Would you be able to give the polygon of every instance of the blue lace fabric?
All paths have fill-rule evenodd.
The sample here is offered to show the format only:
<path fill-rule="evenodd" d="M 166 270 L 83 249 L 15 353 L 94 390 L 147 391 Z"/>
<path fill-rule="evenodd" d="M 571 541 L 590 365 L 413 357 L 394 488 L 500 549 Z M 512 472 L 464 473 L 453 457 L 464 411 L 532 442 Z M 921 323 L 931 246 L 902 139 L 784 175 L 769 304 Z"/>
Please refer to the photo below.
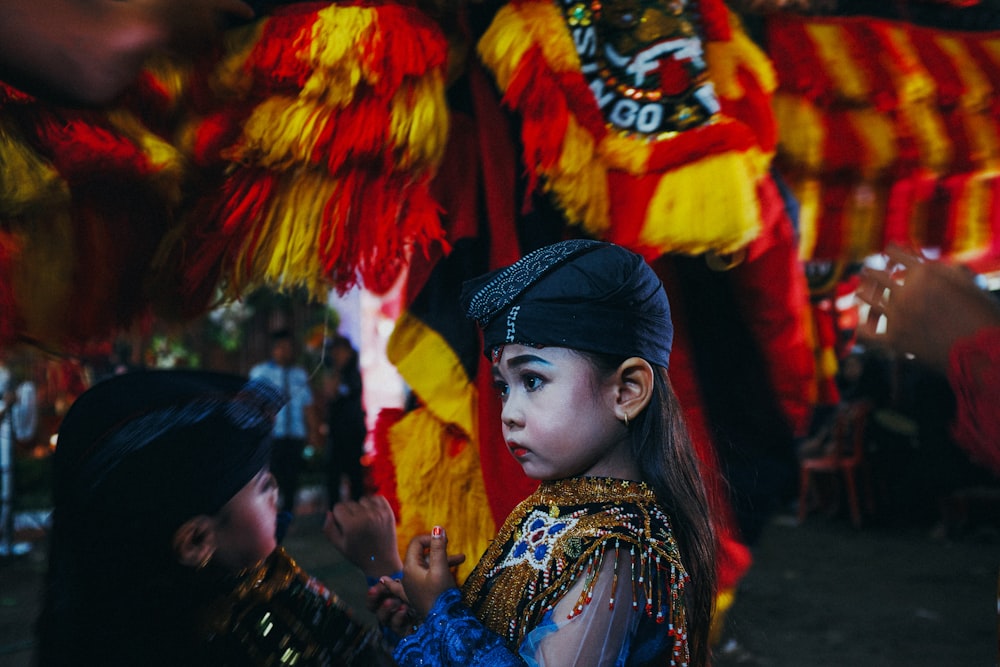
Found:
<path fill-rule="evenodd" d="M 414 633 L 401 640 L 394 653 L 394 658 L 400 667 L 422 666 L 447 667 L 520 667 L 527 664 L 514 654 L 502 638 L 485 627 L 462 602 L 462 595 L 460 589 L 452 588 L 440 595 L 425 620 Z"/>

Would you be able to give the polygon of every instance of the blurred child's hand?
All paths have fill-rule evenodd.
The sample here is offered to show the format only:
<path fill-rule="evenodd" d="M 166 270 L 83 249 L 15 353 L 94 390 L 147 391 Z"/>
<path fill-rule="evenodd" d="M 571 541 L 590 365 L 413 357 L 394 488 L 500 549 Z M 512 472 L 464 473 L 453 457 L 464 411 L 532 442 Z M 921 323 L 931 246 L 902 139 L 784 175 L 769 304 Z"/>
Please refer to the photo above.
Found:
<path fill-rule="evenodd" d="M 368 576 L 374 578 L 399 572 L 403 568 L 397 542 L 395 517 L 389 502 L 382 496 L 366 496 L 357 501 L 346 501 L 338 503 L 327 514 L 323 529 L 331 543 Z"/>
<path fill-rule="evenodd" d="M 400 582 L 388 577 L 382 577 L 376 584 L 369 589 L 367 597 L 367 608 L 374 613 L 381 625 L 387 627 L 399 637 L 404 637 L 413 632 L 418 621 L 416 611 L 408 604 L 403 586 Z"/>
<path fill-rule="evenodd" d="M 448 589 L 456 586 L 456 582 L 450 568 L 465 561 L 464 553 L 449 557 L 447 553 L 447 539 L 443 527 L 435 526 L 431 535 L 421 535 L 414 538 L 409 545 L 403 570 L 404 574 L 403 585 L 407 599 L 421 617 L 425 617 L 439 595 Z"/>
<path fill-rule="evenodd" d="M 858 327 L 858 338 L 866 344 L 884 347 L 899 353 L 913 354 L 917 359 L 942 373 L 947 371 L 950 351 L 956 341 L 970 336 L 987 327 L 1000 326 L 1000 305 L 976 285 L 973 275 L 963 267 L 938 261 L 926 261 L 921 257 L 891 245 L 885 252 L 894 270 L 879 271 L 864 269 L 857 296 L 870 305 L 868 316 Z M 884 331 L 879 331 L 879 322 L 882 317 L 886 319 Z"/>

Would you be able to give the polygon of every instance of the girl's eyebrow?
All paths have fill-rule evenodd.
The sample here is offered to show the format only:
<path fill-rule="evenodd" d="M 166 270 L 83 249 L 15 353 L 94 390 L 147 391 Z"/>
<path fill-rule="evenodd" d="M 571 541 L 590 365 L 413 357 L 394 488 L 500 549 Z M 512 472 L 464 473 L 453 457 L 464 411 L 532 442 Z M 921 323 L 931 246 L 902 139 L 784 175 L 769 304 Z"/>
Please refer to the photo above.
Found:
<path fill-rule="evenodd" d="M 511 358 L 507 360 L 506 364 L 508 367 L 515 368 L 532 363 L 539 363 L 546 366 L 552 366 L 551 362 L 536 355 L 532 354 L 523 354 Z"/>

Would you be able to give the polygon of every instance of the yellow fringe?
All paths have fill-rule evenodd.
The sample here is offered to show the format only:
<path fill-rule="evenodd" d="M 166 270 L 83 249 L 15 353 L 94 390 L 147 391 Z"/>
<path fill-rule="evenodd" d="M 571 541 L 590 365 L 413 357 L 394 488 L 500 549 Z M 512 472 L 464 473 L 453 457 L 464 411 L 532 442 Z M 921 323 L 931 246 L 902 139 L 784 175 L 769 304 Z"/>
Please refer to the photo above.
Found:
<path fill-rule="evenodd" d="M 424 404 L 390 429 L 388 436 L 397 478 L 397 491 L 401 512 L 399 534 L 401 548 L 414 536 L 426 532 L 435 524 L 443 525 L 448 531 L 450 553 L 466 553 L 467 559 L 458 572 L 461 580 L 467 576 L 494 535 L 496 528 L 487 499 L 478 452 L 478 394 L 453 349 L 435 330 L 407 310 L 397 321 L 387 345 L 386 356 Z M 459 433 L 468 440 L 457 453 L 447 451 Z"/>
<path fill-rule="evenodd" d="M 506 90 L 525 53 L 531 45 L 528 37 L 529 27 L 512 5 L 508 4 L 501 8 L 477 44 L 477 51 L 483 61 L 492 72 L 500 89 Z"/>
<path fill-rule="evenodd" d="M 976 176 L 968 180 L 958 200 L 951 203 L 955 209 L 955 218 L 958 228 L 952 252 L 959 261 L 965 257 L 973 257 L 981 253 L 990 246 L 992 233 L 990 217 L 990 206 L 992 202 L 992 194 L 991 179 Z"/>
<path fill-rule="evenodd" d="M 711 647 L 717 646 L 721 642 L 723 633 L 725 629 L 727 615 L 735 601 L 735 588 L 728 588 L 717 593 L 714 606 L 709 638 Z"/>
<path fill-rule="evenodd" d="M 359 58 L 359 43 L 365 39 L 374 28 L 377 10 L 370 8 L 333 5 L 317 12 L 317 19 L 313 24 L 308 51 L 303 54 L 312 67 L 312 74 L 302 89 L 303 96 L 320 99 L 333 106 L 344 107 L 352 101 L 358 85 L 362 79 L 372 82 L 377 78 L 371 70 L 365 71 L 363 60 Z"/>
<path fill-rule="evenodd" d="M 477 44 L 477 52 L 492 72 L 500 88 L 505 91 L 513 77 L 525 53 L 534 45 L 539 46 L 548 65 L 554 72 L 578 71 L 581 65 L 574 43 L 565 30 L 561 11 L 555 3 L 530 2 L 519 6 L 508 4 L 499 10 L 490 25 Z"/>
<path fill-rule="evenodd" d="M 493 537 L 496 531 L 484 485 L 475 441 L 468 442 L 457 453 L 448 451 L 452 440 L 446 423 L 439 421 L 429 410 L 419 409 L 410 413 L 389 430 L 388 436 L 396 473 L 397 493 L 400 509 L 398 532 L 400 546 L 403 550 L 414 536 L 428 533 L 434 525 L 441 525 L 447 530 L 449 554 L 465 553 L 466 561 L 457 568 L 459 584 L 468 576 Z"/>
<path fill-rule="evenodd" d="M 709 70 L 709 76 L 719 96 L 726 99 L 740 99 L 744 94 L 744 90 L 738 79 L 738 74 L 741 69 L 750 72 L 763 92 L 772 93 L 777 87 L 777 76 L 770 59 L 746 34 L 735 12 L 729 12 L 732 37 L 728 42 L 705 42 L 705 55 Z"/>
<path fill-rule="evenodd" d="M 811 103 L 800 96 L 777 92 L 773 98 L 772 105 L 774 109 L 779 133 L 779 153 L 786 159 L 791 161 L 797 169 L 813 175 L 822 169 L 826 129 L 821 112 Z"/>
<path fill-rule="evenodd" d="M 412 85 L 406 84 L 393 96 L 389 134 L 392 145 L 400 148 L 402 153 L 397 156 L 397 168 L 401 170 L 414 170 L 417 166 L 435 170 L 443 158 L 447 142 L 450 116 L 445 100 L 445 87 L 443 74 L 436 72 L 416 80 Z"/>
<path fill-rule="evenodd" d="M 251 163 L 279 171 L 289 169 L 295 165 L 309 163 L 319 134 L 328 123 L 333 122 L 334 110 L 314 101 L 273 95 L 256 106 L 243 125 L 242 137 L 235 148 L 225 153 L 226 157 L 237 162 Z"/>
<path fill-rule="evenodd" d="M 855 131 L 863 143 L 863 157 L 861 163 L 861 175 L 866 180 L 875 178 L 885 170 L 893 166 L 898 156 L 896 134 L 891 120 L 884 114 L 879 112 L 872 108 L 848 112 L 848 118 Z"/>
<path fill-rule="evenodd" d="M 253 76 L 244 68 L 248 58 L 260 40 L 268 19 L 263 19 L 251 24 L 226 30 L 224 34 L 225 55 L 212 72 L 211 84 L 215 92 L 222 97 L 233 96 L 243 98 L 253 86 Z"/>
<path fill-rule="evenodd" d="M 937 111 L 931 104 L 924 101 L 900 107 L 900 118 L 901 132 L 906 132 L 914 137 L 921 155 L 921 163 L 925 168 L 939 174 L 944 172 L 951 161 L 953 148 L 948 138 L 943 121 Z"/>
<path fill-rule="evenodd" d="M 865 182 L 861 182 L 856 185 L 846 206 L 841 230 L 842 234 L 842 248 L 839 258 L 850 262 L 857 261 L 881 249 L 881 235 L 884 218 L 882 213 L 885 209 L 885 191 Z"/>
<path fill-rule="evenodd" d="M 804 261 L 812 259 L 818 236 L 818 216 L 821 198 L 821 186 L 817 178 L 807 177 L 792 189 L 799 204 L 799 258 Z"/>
<path fill-rule="evenodd" d="M 594 235 L 606 232 L 610 224 L 610 204 L 607 180 L 607 166 L 594 157 L 594 140 L 592 135 L 571 116 L 568 120 L 559 161 L 553 169 L 539 169 L 547 179 L 544 184 L 546 190 L 554 192 L 565 214 L 569 224 L 578 224 Z"/>
<path fill-rule="evenodd" d="M 74 323 L 67 321 L 67 304 L 77 280 L 77 246 L 73 222 L 67 206 L 60 206 L 47 211 L 42 215 L 35 215 L 15 232 L 20 244 L 20 251 L 15 260 L 12 281 L 20 316 L 24 319 L 23 335 L 37 340 L 61 342 L 68 331 L 73 331 Z"/>
<path fill-rule="evenodd" d="M 1000 39 L 988 39 L 986 40 L 981 40 L 979 43 L 989 58 L 998 66 L 1000 66 Z"/>
<path fill-rule="evenodd" d="M 899 102 L 903 106 L 918 102 L 933 102 L 936 94 L 936 84 L 932 76 L 923 65 L 918 53 L 919 49 L 912 43 L 911 35 L 909 30 L 901 27 L 889 27 L 885 32 L 888 38 L 896 49 L 901 59 L 899 62 L 887 61 L 893 68 L 894 83 Z"/>
<path fill-rule="evenodd" d="M 157 172 L 151 179 L 158 185 L 161 192 L 166 195 L 170 203 L 179 203 L 186 164 L 184 159 L 177 148 L 150 131 L 134 114 L 125 110 L 111 110 L 105 114 L 110 123 L 123 134 L 139 145 Z"/>
<path fill-rule="evenodd" d="M 652 153 L 652 143 L 638 142 L 633 139 L 618 133 L 610 133 L 603 139 L 598 147 L 599 153 L 608 164 L 634 175 L 641 175 L 647 173 L 649 159 Z"/>
<path fill-rule="evenodd" d="M 818 366 L 818 378 L 825 379 L 830 379 L 835 377 L 839 369 L 839 362 L 834 349 L 829 347 L 824 347 L 819 350 L 817 368 Z"/>
<path fill-rule="evenodd" d="M 647 210 L 647 216 L 639 237 L 639 243 L 668 252 L 698 254 L 712 250 L 724 253 L 734 252 L 753 240 L 760 232 L 760 211 L 756 189 L 757 177 L 751 160 L 745 153 L 732 152 L 703 158 L 662 175 Z"/>
<path fill-rule="evenodd" d="M 956 68 L 964 89 L 961 102 L 962 106 L 969 111 L 982 112 L 989 109 L 994 91 L 988 79 L 979 67 L 966 48 L 963 41 L 955 37 L 946 35 L 938 35 L 934 37 L 937 44 L 952 61 Z"/>
<path fill-rule="evenodd" d="M 0 115 L 0 168 L 0 216 L 5 218 L 22 216 L 38 209 L 50 209 L 68 202 L 69 192 L 67 184 L 49 163 L 41 158 L 30 146 L 25 143 L 17 130 Z"/>
<path fill-rule="evenodd" d="M 556 3 L 544 2 L 532 2 L 517 6 L 516 10 L 522 18 L 524 26 L 528 32 L 521 37 L 527 42 L 539 45 L 545 60 L 550 68 L 555 72 L 579 71 L 581 65 L 574 41 L 565 29 L 563 15 Z M 556 25 L 560 30 L 553 30 Z"/>
<path fill-rule="evenodd" d="M 388 342 L 386 352 L 388 358 L 417 396 L 427 403 L 427 409 L 440 421 L 457 426 L 466 435 L 477 434 L 478 412 L 475 390 L 453 348 L 437 332 L 407 310 L 398 319 Z M 434 369 L 428 368 L 428 364 L 432 364 Z"/>
<path fill-rule="evenodd" d="M 150 58 L 144 65 L 144 69 L 155 79 L 158 84 L 165 91 L 170 104 L 170 109 L 175 110 L 187 88 L 190 68 L 178 60 L 172 59 L 165 55 L 158 55 Z"/>
<path fill-rule="evenodd" d="M 806 30 L 814 44 L 825 71 L 830 77 L 839 96 L 857 103 L 866 104 L 870 101 L 871 84 L 863 67 L 859 67 L 846 47 L 849 43 L 841 26 L 821 23 L 811 23 L 806 25 Z"/>
<path fill-rule="evenodd" d="M 327 202 L 336 194 L 337 184 L 321 171 L 302 168 L 283 173 L 272 197 L 257 223 L 260 245 L 255 249 L 243 248 L 235 254 L 236 258 L 232 273 L 238 279 L 228 286 L 229 296 L 235 297 L 250 288 L 270 284 L 283 289 L 305 288 L 313 297 L 320 298 L 328 292 L 317 250 L 320 229 L 324 225 L 336 225 L 340 220 L 329 220 L 324 213 Z M 244 278 L 249 281 L 249 285 L 243 283 Z"/>

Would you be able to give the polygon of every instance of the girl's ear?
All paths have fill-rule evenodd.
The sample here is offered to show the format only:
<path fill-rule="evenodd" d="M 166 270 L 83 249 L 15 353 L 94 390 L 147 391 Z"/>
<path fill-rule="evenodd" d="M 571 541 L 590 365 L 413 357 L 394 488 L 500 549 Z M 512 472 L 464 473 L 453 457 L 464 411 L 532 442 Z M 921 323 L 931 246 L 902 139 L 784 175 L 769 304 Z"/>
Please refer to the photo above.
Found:
<path fill-rule="evenodd" d="M 182 565 L 198 569 L 203 568 L 213 556 L 216 550 L 216 536 L 215 521 L 207 515 L 199 515 L 186 521 L 175 531 L 173 539 L 173 548 L 176 559 Z"/>
<path fill-rule="evenodd" d="M 652 399 L 654 382 L 654 370 L 649 362 L 639 357 L 629 357 L 619 366 L 616 376 L 616 396 L 615 411 L 618 418 L 627 424 L 646 408 Z"/>

